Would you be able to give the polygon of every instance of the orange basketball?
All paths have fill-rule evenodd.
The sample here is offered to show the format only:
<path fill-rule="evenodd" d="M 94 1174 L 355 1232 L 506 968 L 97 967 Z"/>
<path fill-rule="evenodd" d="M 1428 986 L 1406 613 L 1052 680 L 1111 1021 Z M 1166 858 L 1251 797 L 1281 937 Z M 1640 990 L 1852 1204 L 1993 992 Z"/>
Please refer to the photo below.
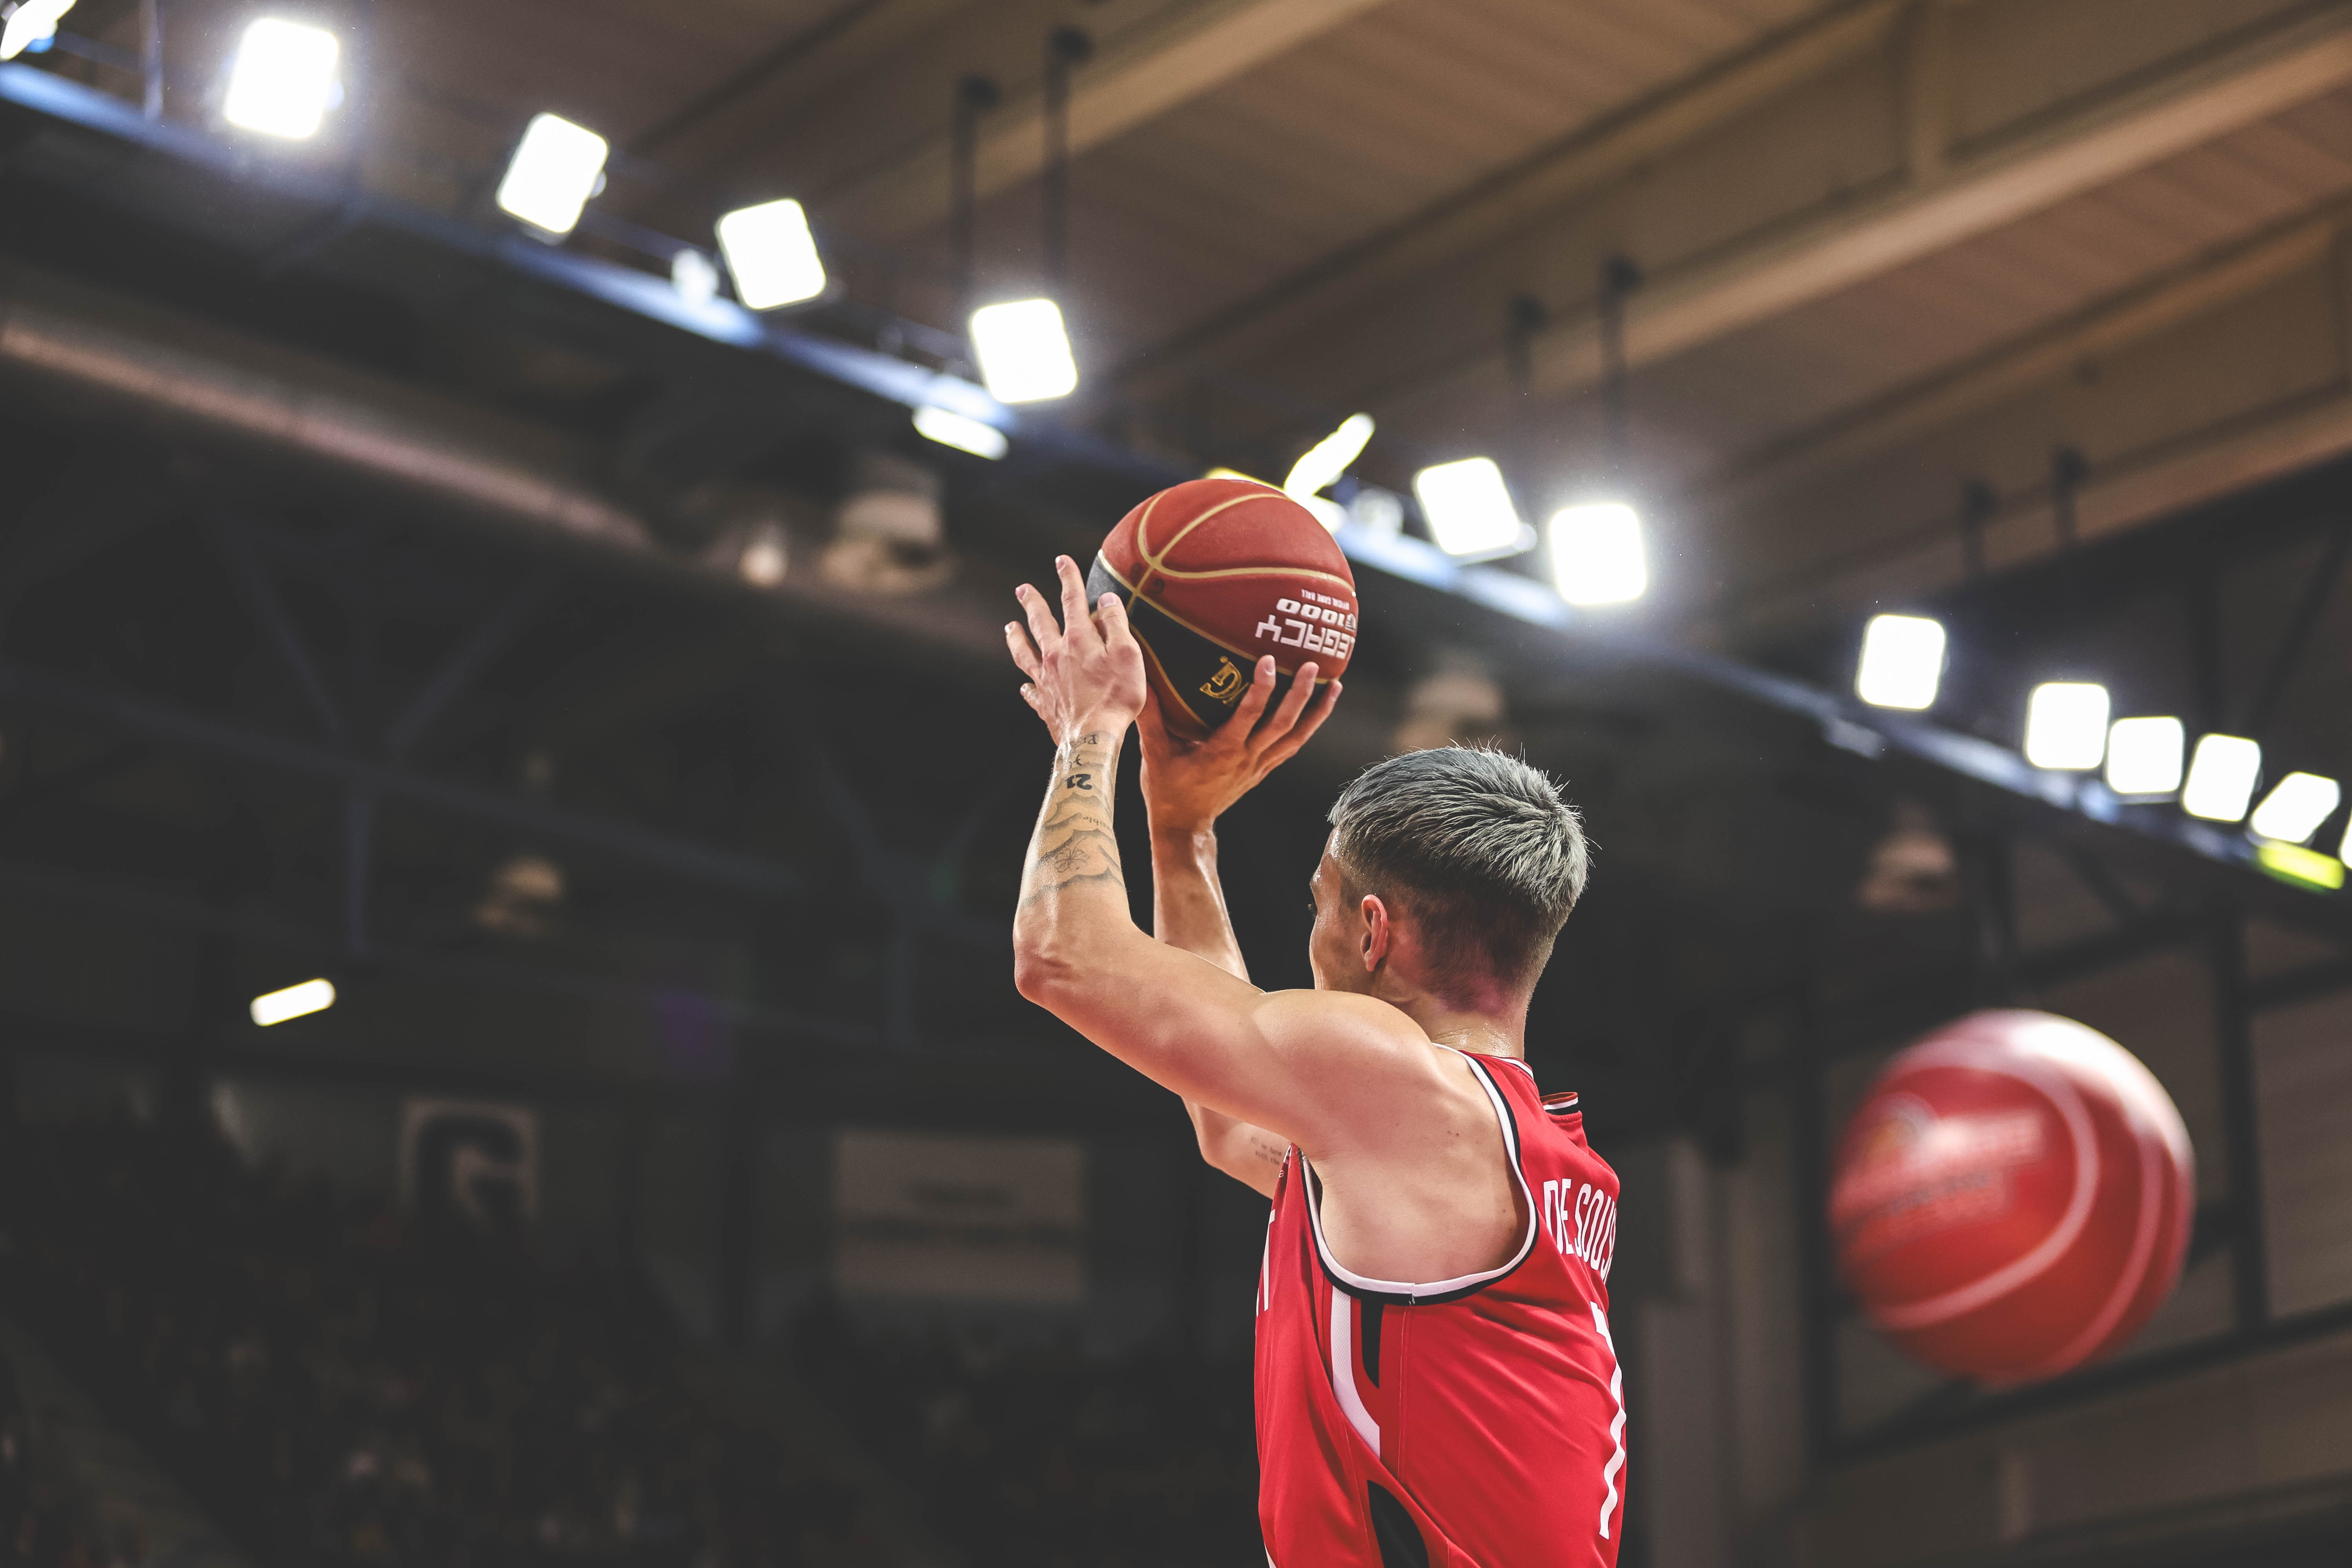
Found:
<path fill-rule="evenodd" d="M 1331 536 L 1313 514 L 1283 491 L 1248 479 L 1208 479 L 1184 482 L 1154 494 L 1125 516 L 1106 540 L 1088 574 L 1089 600 L 1115 591 L 1127 605 L 1131 626 L 1143 646 L 1163 714 L 1172 730 L 1200 734 L 1223 721 L 1248 687 L 1255 660 L 1270 652 L 1286 678 L 1309 659 L 1317 664 L 1318 687 L 1343 673 L 1356 643 L 1358 601 L 1349 563 Z"/>
<path fill-rule="evenodd" d="M 1839 1270 L 1870 1321 L 1896 1346 L 1924 1363 L 1990 1383 L 2018 1383 L 2050 1377 L 2115 1350 L 2145 1323 L 2178 1281 L 2195 1206 L 2192 1152 L 2179 1113 L 2151 1073 L 2116 1042 L 2079 1023 L 2042 1012 L 1981 1011 L 1943 1027 L 1898 1055 L 1875 1079 L 1839 1142 L 1830 1205 Z"/>

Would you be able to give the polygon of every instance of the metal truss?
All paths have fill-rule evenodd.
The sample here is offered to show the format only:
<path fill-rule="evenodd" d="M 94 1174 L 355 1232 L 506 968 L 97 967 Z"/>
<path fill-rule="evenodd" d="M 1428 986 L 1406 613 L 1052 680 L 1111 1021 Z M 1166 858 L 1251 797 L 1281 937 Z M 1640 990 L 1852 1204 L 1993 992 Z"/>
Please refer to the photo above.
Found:
<path fill-rule="evenodd" d="M 341 941 L 264 920 L 223 926 L 212 911 L 45 868 L 0 866 L 0 882 L 38 880 L 48 893 L 121 906 L 128 898 L 142 918 L 338 956 L 375 968 L 617 1000 L 649 1000 L 651 993 L 527 964 L 388 949 L 371 929 L 373 872 L 381 805 L 391 800 L 568 845 L 768 906 L 800 909 L 836 890 L 819 888 L 803 869 L 775 858 L 436 774 L 414 760 L 436 724 L 529 628 L 555 595 L 556 580 L 545 566 L 530 567 L 496 595 L 402 701 L 381 701 L 373 644 L 378 569 L 362 537 L 331 539 L 320 563 L 341 595 L 337 607 L 354 630 L 352 669 L 331 670 L 291 615 L 271 561 L 295 542 L 237 513 L 181 496 L 163 505 L 142 493 L 135 514 L 150 520 L 175 511 L 194 514 L 286 690 L 314 734 L 305 739 L 0 657 L 0 709 L 54 714 L 98 726 L 120 741 L 95 758 L 37 786 L 43 797 L 74 794 L 158 748 L 215 759 L 239 770 L 320 781 L 341 795 Z M 987 951 L 1009 945 L 1005 926 L 961 912 L 942 893 L 1003 791 L 986 791 L 938 858 L 913 857 L 891 846 L 832 765 L 812 728 L 793 725 L 790 742 L 856 857 L 855 891 L 889 911 L 893 928 L 881 1026 L 845 1025 L 795 1012 L 713 997 L 709 1005 L 730 1027 L 816 1047 L 887 1047 L 900 1053 L 1001 1057 L 1003 1047 L 950 1036 L 925 1039 L 915 1023 L 923 941 L 934 937 Z M 8 559 L 42 556 L 44 536 L 21 526 L 0 552 L 0 605 L 5 605 Z M 20 790 L 1 810 L 22 812 L 32 800 Z M 70 467 L 60 493 L 90 475 Z"/>
<path fill-rule="evenodd" d="M 1070 467 L 1142 490 L 1192 475 L 1045 416 L 1013 412 L 971 384 L 908 360 L 770 324 L 724 300 L 689 306 L 664 279 L 572 252 L 494 234 L 403 204 L 351 191 L 339 174 L 287 167 L 256 168 L 223 142 L 187 128 L 147 121 L 126 104 L 45 71 L 19 64 L 0 66 L 0 102 L 184 166 L 198 179 L 227 179 L 260 190 L 291 210 L 361 214 L 357 220 L 463 260 L 767 360 L 902 408 L 942 405 L 1006 430 L 1039 465 Z M 1343 527 L 1339 542 L 1358 565 L 1461 599 L 1475 610 L 1558 636 L 1560 656 L 1670 672 L 1815 727 L 1829 743 L 1864 756 L 1921 765 L 1988 791 L 2008 810 L 2065 817 L 2158 844 L 2252 881 L 2263 877 L 2244 837 L 2189 820 L 2134 814 L 2096 782 L 2035 769 L 2009 749 L 1913 717 L 1864 709 L 1849 699 L 1696 649 L 1605 631 L 1532 578 L 1493 566 L 1463 565 L 1423 541 Z M 2352 899 L 2327 900 L 2336 905 L 2352 930 Z"/>

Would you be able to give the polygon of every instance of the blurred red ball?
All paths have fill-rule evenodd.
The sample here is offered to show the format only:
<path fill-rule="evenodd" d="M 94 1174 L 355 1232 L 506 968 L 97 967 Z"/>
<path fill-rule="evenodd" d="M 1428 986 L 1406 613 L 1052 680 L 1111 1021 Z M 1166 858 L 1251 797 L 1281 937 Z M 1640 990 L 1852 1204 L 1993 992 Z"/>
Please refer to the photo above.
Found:
<path fill-rule="evenodd" d="M 1938 1029 L 1895 1058 L 1876 1078 L 1836 1149 L 1830 1215 L 1840 1272 L 1874 1327 L 1909 1356 L 1947 1372 L 1990 1383 L 2020 1383 L 2053 1376 L 2113 1351 L 2141 1327 L 2178 1282 L 2194 1212 L 2193 1154 L 2179 1111 L 2148 1069 L 2116 1042 L 2079 1023 L 2039 1011 L 1982 1011 Z"/>
<path fill-rule="evenodd" d="M 1321 521 L 1286 492 L 1251 479 L 1205 479 L 1179 484 L 1152 495 L 1129 513 L 1108 536 L 1088 574 L 1088 599 L 1115 591 L 1127 605 L 1131 626 L 1144 647 L 1163 718 L 1179 733 L 1202 734 L 1222 723 L 1247 689 L 1255 659 L 1271 653 L 1285 679 L 1307 660 L 1317 664 L 1318 688 L 1342 674 L 1353 652 L 1358 630 L 1358 601 L 1348 561 Z"/>

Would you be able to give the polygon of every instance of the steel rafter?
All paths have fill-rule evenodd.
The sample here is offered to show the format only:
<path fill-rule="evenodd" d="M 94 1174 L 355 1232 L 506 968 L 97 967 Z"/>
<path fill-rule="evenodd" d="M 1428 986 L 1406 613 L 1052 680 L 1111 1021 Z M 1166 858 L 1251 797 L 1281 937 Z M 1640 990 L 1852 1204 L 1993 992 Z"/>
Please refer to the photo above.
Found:
<path fill-rule="evenodd" d="M 790 366 L 803 373 L 908 408 L 940 403 L 1009 431 L 1022 452 L 1142 489 L 1192 475 L 1036 414 L 1015 414 L 971 384 L 888 354 L 772 325 L 724 300 L 691 306 L 661 277 L 476 226 L 374 195 L 355 195 L 341 177 L 286 165 L 258 165 L 223 141 L 186 127 L 150 121 L 107 95 L 23 64 L 0 65 L 0 101 L 187 168 L 196 179 L 227 180 L 301 206 L 338 212 L 357 202 L 364 223 L 471 263 Z M 2243 837 L 2193 821 L 2126 812 L 2097 782 L 2036 770 L 2007 748 L 1909 716 L 1874 710 L 1811 685 L 1695 649 L 1604 630 L 1534 579 L 1497 567 L 1460 564 L 1421 540 L 1343 527 L 1339 542 L 1357 563 L 1559 636 L 1562 656 L 1605 657 L 1630 668 L 1668 670 L 1819 727 L 1830 742 L 1871 757 L 1898 757 L 1987 787 L 2010 805 L 2084 819 L 2104 830 L 2144 838 L 2272 889 Z M 2352 899 L 2313 891 L 2303 895 L 2352 929 Z M 140 201 L 126 190 L 113 199 Z"/>
<path fill-rule="evenodd" d="M 415 769 L 224 721 L 206 714 L 111 691 L 16 663 L 0 662 L 0 704 L 51 710 L 101 723 L 119 733 L 194 751 L 237 763 L 310 776 L 461 816 L 536 833 L 739 892 L 767 898 L 792 898 L 808 891 L 808 881 L 794 868 L 769 858 L 697 842 L 623 821 L 506 795 L 425 773 Z"/>

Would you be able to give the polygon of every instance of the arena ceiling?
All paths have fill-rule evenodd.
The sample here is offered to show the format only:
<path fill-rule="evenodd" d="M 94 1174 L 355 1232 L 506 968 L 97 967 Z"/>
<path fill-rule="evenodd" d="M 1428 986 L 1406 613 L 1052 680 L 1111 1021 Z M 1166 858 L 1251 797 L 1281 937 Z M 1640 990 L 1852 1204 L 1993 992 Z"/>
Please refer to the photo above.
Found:
<path fill-rule="evenodd" d="M 1097 46 L 1072 85 L 1072 313 L 1088 377 L 1072 416 L 1162 443 L 1284 462 L 1331 416 L 1368 408 L 1382 422 L 1369 464 L 1398 487 L 1422 461 L 1486 449 L 1503 459 L 1532 515 L 1590 480 L 1595 467 L 1596 291 L 1602 259 L 1622 254 L 1645 275 L 1628 309 L 1638 482 L 1654 499 L 1665 604 L 1705 631 L 1732 637 L 1942 586 L 1958 575 L 1962 486 L 1991 489 L 1995 563 L 2050 549 L 2051 451 L 2083 453 L 2084 532 L 2130 526 L 2348 440 L 2336 259 L 2352 167 L 2352 16 L 2311 0 L 1106 0 L 668 5 L 652 28 L 636 10 L 517 3 L 383 6 L 376 56 L 399 76 L 381 110 L 383 164 L 438 161 L 448 202 L 497 166 L 521 115 L 546 105 L 600 127 L 651 167 L 615 196 L 618 210 L 671 233 L 698 233 L 715 195 L 798 195 L 842 245 L 851 292 L 919 321 L 954 324 L 946 280 L 949 106 L 959 77 L 984 72 L 1004 95 L 981 129 L 982 291 L 1036 282 L 1044 38 L 1075 23 Z M 1534 300 L 1542 322 L 1515 356 L 1508 321 L 1514 300 Z"/>
<path fill-rule="evenodd" d="M 741 1023 L 815 1049 L 1014 1038 L 1032 1027 L 996 949 L 1029 737 L 987 646 L 1001 589 L 1055 548 L 1082 549 L 1150 478 L 1221 463 L 1270 475 L 1357 408 L 1381 421 L 1363 473 L 1401 491 L 1424 461 L 1491 453 L 1533 518 L 1600 478 L 1598 279 L 1609 258 L 1630 259 L 1631 472 L 1653 532 L 1655 593 L 1620 622 L 1841 685 L 1863 613 L 1930 601 L 1956 627 L 1951 722 L 2010 747 L 2027 684 L 2087 662 L 2131 710 L 2259 716 L 2277 753 L 2340 777 L 2352 668 L 2324 523 L 2341 514 L 2341 479 L 2295 481 L 2260 507 L 2210 503 L 2352 449 L 2340 234 L 2352 190 L 2352 5 L 2206 0 L 961 0 L 744 4 L 388 3 L 327 14 L 354 39 L 351 112 L 315 149 L 204 174 L 9 122 L 5 248 L 65 284 L 10 274 L 6 298 L 205 353 L 229 330 L 237 375 L 310 375 L 351 402 L 435 399 L 435 429 L 572 463 L 584 510 L 636 508 L 661 534 L 661 571 L 531 574 L 511 539 L 436 543 L 381 494 L 316 496 L 285 470 L 16 393 L 5 444 L 19 479 L 0 574 L 38 601 L 0 627 L 6 656 L 72 688 L 16 679 L 0 832 L 23 888 L 64 868 L 176 885 L 176 921 L 284 955 L 341 947 L 423 986 L 474 984 L 518 958 L 583 1015 L 669 988 L 736 997 Z M 1570 781 L 1593 815 L 1604 873 L 1546 1027 L 1627 1125 L 1658 1126 L 1738 1094 L 1738 1011 L 1824 964 L 1854 1039 L 1906 1027 L 1983 982 L 1986 923 L 1954 890 L 2002 830 L 1942 778 L 1891 778 L 1802 721 L 1474 616 L 1466 602 L 1387 582 L 1343 718 L 1243 826 L 1245 937 L 1294 942 L 1298 863 L 1330 784 L 1422 721 L 1496 729 Z M 1045 39 L 1070 25 L 1094 40 L 1072 83 L 1071 313 L 1086 379 L 1045 421 L 1147 464 L 1123 478 L 1045 458 L 944 465 L 955 594 L 856 605 L 866 644 L 836 641 L 845 595 L 792 574 L 759 613 L 676 570 L 710 542 L 684 500 L 742 481 L 785 485 L 825 523 L 849 447 L 916 447 L 904 411 L 537 287 L 564 254 L 604 256 L 656 279 L 666 251 L 740 201 L 791 195 L 809 203 L 840 291 L 788 323 L 814 339 L 919 351 L 955 322 L 946 219 L 950 99 L 972 71 L 1000 86 L 978 147 L 982 290 L 1037 285 Z M 2068 963 L 2180 935 L 2209 884 L 2065 834 L 2016 870 L 2068 918 L 2026 934 Z M 612 184 L 563 252 L 515 237 L 488 199 L 522 122 L 546 108 L 609 134 Z M 1947 834 L 1937 908 L 1906 926 L 1856 908 L 1904 795 Z M 246 4 L 179 0 L 167 10 L 168 123 L 199 128 Z M 905 722 L 957 736 L 946 805 L 850 771 Z M 519 853 L 557 858 L 567 912 L 537 936 L 482 917 Z M 81 0 L 69 22 L 117 53 L 41 67 L 121 94 L 138 6 Z M 279 195 L 289 169 L 453 220 L 439 238 Z M 2180 593 L 2264 552 L 2209 609 L 2216 660 L 2185 657 Z M 189 731 L 92 693 L 185 703 L 237 728 L 192 765 Z M 735 857 L 727 899 L 688 900 L 666 876 L 713 848 Z M 235 781 L 299 741 L 308 792 Z M 850 894 L 776 913 L 761 876 Z M 382 854 L 355 917 L 352 840 Z M 453 784 L 490 825 L 447 826 Z M 1468 709 L 1416 706 L 1454 679 Z M 370 780 L 388 805 L 353 827 Z"/>
<path fill-rule="evenodd" d="M 449 211 L 478 211 L 523 119 L 547 107 L 602 130 L 618 149 L 608 215 L 690 239 L 733 201 L 791 194 L 809 204 L 853 302 L 941 329 L 955 325 L 947 234 L 950 101 L 961 77 L 985 74 L 1003 96 L 980 126 L 982 292 L 1025 289 L 1037 282 L 1045 38 L 1074 24 L 1095 44 L 1071 85 L 1072 314 L 1087 379 L 1068 416 L 1132 440 L 1260 468 L 1286 461 L 1338 415 L 1368 408 L 1382 424 L 1365 468 L 1398 487 L 1425 460 L 1486 450 L 1502 459 L 1531 515 L 1595 480 L 1600 266 L 1622 255 L 1643 271 L 1626 327 L 1637 435 L 1632 479 L 1652 500 L 1663 610 L 1707 637 L 1765 635 L 1958 579 L 1965 485 L 1990 490 L 1994 564 L 2053 549 L 2052 452 L 2080 452 L 2082 532 L 2126 528 L 2352 443 L 2335 260 L 2352 173 L 2352 16 L 2330 0 L 841 0 L 632 6 L 419 0 L 367 13 L 364 159 L 371 184 Z M 239 5 L 192 0 L 170 11 L 192 59 L 225 50 Z M 83 0 L 76 24 L 136 47 L 135 4 Z M 192 67 L 183 94 L 195 110 L 210 78 Z"/>

